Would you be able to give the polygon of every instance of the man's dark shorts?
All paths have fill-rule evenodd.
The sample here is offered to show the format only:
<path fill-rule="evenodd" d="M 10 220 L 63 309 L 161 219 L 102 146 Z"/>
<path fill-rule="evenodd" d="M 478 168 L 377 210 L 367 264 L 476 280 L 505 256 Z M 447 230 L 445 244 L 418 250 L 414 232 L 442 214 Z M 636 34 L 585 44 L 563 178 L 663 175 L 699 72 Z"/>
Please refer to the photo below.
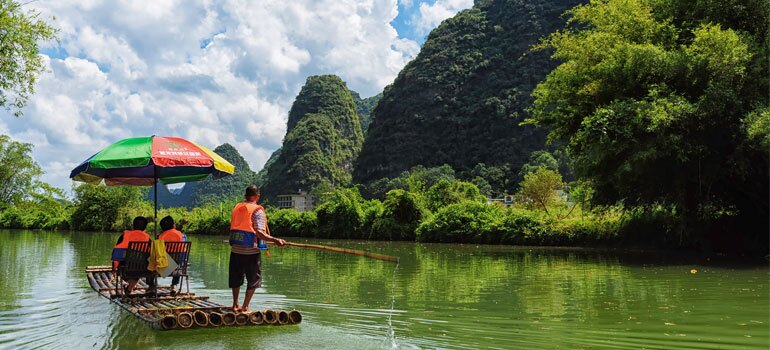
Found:
<path fill-rule="evenodd" d="M 243 284 L 244 276 L 246 277 L 247 285 L 247 289 L 253 289 L 261 287 L 261 254 L 245 255 L 232 252 L 231 251 L 229 265 L 229 288 L 238 288 Z"/>

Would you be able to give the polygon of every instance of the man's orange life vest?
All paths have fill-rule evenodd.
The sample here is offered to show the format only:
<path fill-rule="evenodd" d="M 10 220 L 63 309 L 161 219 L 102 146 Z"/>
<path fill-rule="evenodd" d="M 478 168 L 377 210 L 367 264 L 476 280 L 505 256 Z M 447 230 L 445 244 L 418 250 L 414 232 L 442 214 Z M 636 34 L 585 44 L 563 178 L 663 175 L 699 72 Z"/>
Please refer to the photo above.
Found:
<path fill-rule="evenodd" d="M 164 231 L 158 238 L 158 239 L 163 240 L 167 242 L 183 242 L 187 241 L 185 236 L 182 232 L 175 229 L 171 229 Z"/>
<path fill-rule="evenodd" d="M 126 230 L 123 234 L 123 240 L 118 244 L 116 244 L 112 252 L 113 266 L 117 267 L 117 262 L 124 260 L 126 251 L 130 242 L 138 242 L 149 241 L 150 239 L 149 235 L 143 231 L 139 230 Z"/>
<path fill-rule="evenodd" d="M 186 242 L 187 240 L 186 235 L 182 233 L 182 232 L 172 228 L 163 232 L 158 238 L 159 240 L 163 240 L 166 242 Z M 171 247 L 170 249 L 167 245 L 167 252 L 176 252 L 183 251 L 176 247 Z"/>
<path fill-rule="evenodd" d="M 253 248 L 256 238 L 256 232 L 253 227 L 252 216 L 258 210 L 264 210 L 260 205 L 253 203 L 243 202 L 237 204 L 234 208 L 231 216 L 230 233 L 230 244 Z"/>

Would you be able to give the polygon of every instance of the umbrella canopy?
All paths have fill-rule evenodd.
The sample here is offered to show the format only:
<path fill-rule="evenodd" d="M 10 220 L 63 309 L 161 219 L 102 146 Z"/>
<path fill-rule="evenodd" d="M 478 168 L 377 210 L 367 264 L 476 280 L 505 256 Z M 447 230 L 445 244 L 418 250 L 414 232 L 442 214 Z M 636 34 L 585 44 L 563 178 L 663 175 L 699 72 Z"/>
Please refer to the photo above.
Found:
<path fill-rule="evenodd" d="M 182 138 L 172 137 L 151 136 L 147 137 L 130 138 L 118 141 L 92 156 L 72 170 L 70 176 L 73 180 L 90 183 L 97 183 L 104 180 L 105 184 L 112 186 L 150 186 L 155 184 L 159 181 L 164 184 L 169 184 L 204 180 L 210 175 L 217 178 L 234 174 L 234 166 L 213 151 Z"/>

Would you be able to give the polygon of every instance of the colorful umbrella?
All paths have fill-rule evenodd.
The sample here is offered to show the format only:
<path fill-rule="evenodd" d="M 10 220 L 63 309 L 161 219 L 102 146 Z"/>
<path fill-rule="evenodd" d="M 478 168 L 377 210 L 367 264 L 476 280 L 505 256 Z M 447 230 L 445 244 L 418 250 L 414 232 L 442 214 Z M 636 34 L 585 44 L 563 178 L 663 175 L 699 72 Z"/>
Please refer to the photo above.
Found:
<path fill-rule="evenodd" d="M 152 136 L 148 137 L 131 138 L 118 141 L 92 156 L 72 170 L 70 176 L 73 180 L 89 183 L 98 183 L 104 180 L 105 184 L 111 186 L 155 186 L 155 215 L 157 220 L 157 183 L 169 184 L 204 180 L 210 175 L 216 178 L 234 174 L 234 166 L 212 151 L 206 148 L 181 138 L 171 137 Z"/>
<path fill-rule="evenodd" d="M 125 139 L 117 142 L 92 156 L 72 170 L 70 176 L 73 180 L 90 183 L 97 183 L 103 180 L 107 185 L 150 186 L 159 181 L 164 184 L 169 184 L 204 180 L 210 174 L 217 178 L 234 173 L 234 166 L 212 151 L 182 138 L 172 137 L 151 136 Z"/>

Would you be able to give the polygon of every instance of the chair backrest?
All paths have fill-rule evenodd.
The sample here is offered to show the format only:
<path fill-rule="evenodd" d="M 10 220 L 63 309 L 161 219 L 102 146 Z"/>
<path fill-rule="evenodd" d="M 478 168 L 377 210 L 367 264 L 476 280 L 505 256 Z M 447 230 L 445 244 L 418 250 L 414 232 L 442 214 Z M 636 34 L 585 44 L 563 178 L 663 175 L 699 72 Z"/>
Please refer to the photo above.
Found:
<path fill-rule="evenodd" d="M 166 251 L 172 259 L 176 262 L 178 266 L 175 272 L 186 272 L 191 244 L 191 242 L 166 242 L 165 245 Z"/>
<path fill-rule="evenodd" d="M 150 253 L 150 241 L 133 241 L 128 243 L 128 248 L 121 268 L 124 275 L 134 276 L 139 275 L 146 275 L 150 272 L 147 270 L 148 264 L 148 260 Z"/>

